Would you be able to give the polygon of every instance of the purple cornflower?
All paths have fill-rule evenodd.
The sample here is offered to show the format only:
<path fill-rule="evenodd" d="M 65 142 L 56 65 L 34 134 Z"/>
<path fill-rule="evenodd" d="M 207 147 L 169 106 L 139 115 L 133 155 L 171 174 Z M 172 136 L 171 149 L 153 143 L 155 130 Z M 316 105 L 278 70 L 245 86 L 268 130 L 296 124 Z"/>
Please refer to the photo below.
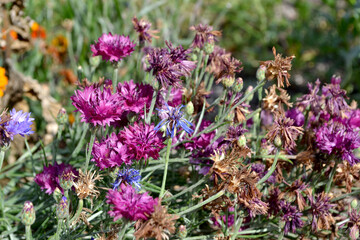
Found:
<path fill-rule="evenodd" d="M 268 204 L 264 202 L 260 199 L 256 198 L 254 198 L 247 203 L 249 204 L 247 207 L 249 211 L 249 216 L 252 218 L 256 217 L 258 215 L 264 215 L 268 213 Z"/>
<path fill-rule="evenodd" d="M 124 218 L 131 221 L 136 221 L 141 219 L 146 220 L 152 214 L 154 210 L 154 206 L 158 204 L 158 199 L 153 199 L 147 192 L 143 193 L 137 193 L 135 189 L 130 185 L 120 184 L 120 191 L 114 190 L 110 190 L 106 196 L 107 200 L 106 202 L 111 205 L 111 210 L 107 213 L 111 216 L 114 217 L 114 221 L 116 221 L 120 218 Z"/>
<path fill-rule="evenodd" d="M 117 93 L 120 97 L 120 99 L 124 101 L 123 102 L 122 108 L 123 107 L 125 111 L 131 111 L 137 114 L 142 113 L 143 113 L 145 104 L 146 104 L 147 109 L 150 107 L 152 99 L 153 91 L 154 91 L 151 85 L 134 83 L 133 80 L 128 81 L 130 82 L 119 83 L 117 87 Z"/>
<path fill-rule="evenodd" d="M 266 170 L 265 169 L 266 166 L 265 165 L 261 163 L 256 163 L 258 164 L 252 164 L 251 166 L 251 170 L 255 172 L 259 175 L 259 179 L 260 179 L 266 175 L 268 171 Z M 265 181 L 268 183 L 270 183 L 275 184 L 276 180 L 275 172 Z"/>
<path fill-rule="evenodd" d="M 323 229 L 330 229 L 331 224 L 335 223 L 335 221 L 332 216 L 329 210 L 336 205 L 330 203 L 330 198 L 326 193 L 322 192 L 322 193 L 317 195 L 315 199 L 312 195 L 311 191 L 312 190 L 308 191 L 308 198 L 310 202 L 310 205 L 313 219 L 312 220 L 312 231 L 317 232 L 318 228 Z"/>
<path fill-rule="evenodd" d="M 288 110 L 285 115 L 286 117 L 294 120 L 294 126 L 299 127 L 303 126 L 305 122 L 305 118 L 302 112 L 297 108 L 293 108 L 293 109 Z"/>
<path fill-rule="evenodd" d="M 315 130 L 316 138 L 316 144 L 319 149 L 328 154 L 333 154 L 341 156 L 343 160 L 347 160 L 351 166 L 352 166 L 360 161 L 354 154 L 352 151 L 360 147 L 360 138 L 358 132 L 354 131 L 350 128 L 346 128 L 343 124 L 336 122 L 331 123 L 327 124 Z"/>
<path fill-rule="evenodd" d="M 182 104 L 182 102 L 183 90 L 180 88 L 171 88 L 171 90 L 169 94 L 168 93 L 169 90 L 167 89 L 161 89 L 159 92 L 156 103 L 156 107 L 159 108 L 165 104 L 166 97 L 168 96 L 168 99 L 167 104 L 172 107 L 175 107 L 181 104 Z"/>
<path fill-rule="evenodd" d="M 221 31 L 217 31 L 213 30 L 213 27 L 206 24 L 198 24 L 200 25 L 190 27 L 190 30 L 195 31 L 196 31 L 196 34 L 191 46 L 194 47 L 202 48 L 203 47 L 205 43 L 214 44 L 215 41 L 217 41 L 217 37 L 220 36 L 221 36 Z"/>
<path fill-rule="evenodd" d="M 147 60 L 149 65 L 146 70 L 147 72 L 151 72 L 156 78 L 161 85 L 163 89 L 168 89 L 169 86 L 172 86 L 176 88 L 181 88 L 181 77 L 185 76 L 189 76 L 191 72 L 196 66 L 194 62 L 186 60 L 187 56 L 188 50 L 184 50 L 181 46 L 174 48 L 171 43 L 166 42 L 169 49 L 163 48 L 156 48 L 150 49 L 147 55 Z"/>
<path fill-rule="evenodd" d="M 59 188 L 63 194 L 63 190 L 60 185 L 60 178 L 63 174 L 64 173 L 71 173 L 71 171 L 74 176 L 78 176 L 78 174 L 77 170 L 72 167 L 71 165 L 62 163 L 60 165 L 56 163 L 53 165 L 49 164 L 48 168 L 45 165 L 43 171 L 35 176 L 34 181 L 40 186 L 42 190 L 46 189 L 46 193 L 50 195 L 51 194 L 53 193 L 56 188 Z"/>
<path fill-rule="evenodd" d="M 110 126 L 110 124 L 116 121 L 120 120 L 122 114 L 124 110 L 123 107 L 123 102 L 118 94 L 113 94 L 111 90 L 111 81 L 109 81 L 104 87 L 102 91 L 99 86 L 95 85 L 88 86 L 82 89 L 75 91 L 75 95 L 71 96 L 72 103 L 81 114 L 81 121 L 93 124 L 95 126 L 99 125 L 105 127 L 106 125 Z"/>
<path fill-rule="evenodd" d="M 269 217 L 270 215 L 275 216 L 280 212 L 281 208 L 281 204 L 280 204 L 282 200 L 281 201 L 283 194 L 279 189 L 280 188 L 275 188 L 271 190 L 268 196 L 267 203 L 268 201 L 269 207 L 268 211 Z"/>
<path fill-rule="evenodd" d="M 102 59 L 108 61 L 114 62 L 118 62 L 125 57 L 130 55 L 134 50 L 134 48 L 136 44 L 132 42 L 128 36 L 127 37 L 120 35 L 116 35 L 118 34 L 113 35 L 110 33 L 106 34 L 103 34 L 94 45 L 91 45 L 91 51 L 93 52 L 93 56 L 102 56 Z"/>
<path fill-rule="evenodd" d="M 127 146 L 128 152 L 132 159 L 140 160 L 144 159 L 146 162 L 150 156 L 155 160 L 159 158 L 159 153 L 162 148 L 164 148 L 164 140 L 161 133 L 159 133 L 154 129 L 154 125 L 150 125 L 141 123 L 134 123 L 133 126 L 126 127 L 121 131 L 119 133 L 119 139 Z"/>
<path fill-rule="evenodd" d="M 220 223 L 218 222 L 221 222 L 225 224 L 227 222 L 229 228 L 233 226 L 235 222 L 234 215 L 234 207 L 230 207 L 229 209 L 228 207 L 228 216 L 224 215 L 219 218 L 213 217 L 209 218 L 213 221 L 213 225 L 216 227 L 221 227 Z"/>
<path fill-rule="evenodd" d="M 100 142 L 95 141 L 92 152 L 93 158 L 91 161 L 95 161 L 97 165 L 101 169 L 109 168 L 119 166 L 123 164 L 130 165 L 133 163 L 130 157 L 127 146 L 123 143 L 115 133 L 112 133 L 109 137 L 105 138 Z"/>
<path fill-rule="evenodd" d="M 298 211 L 296 207 L 291 205 L 289 202 L 282 201 L 280 202 L 281 206 L 281 209 L 283 213 L 282 219 L 285 223 L 284 231 L 285 233 L 286 234 L 291 231 L 293 233 L 295 233 L 297 228 L 302 228 L 304 224 L 302 220 L 301 219 L 302 213 Z"/>
<path fill-rule="evenodd" d="M 140 182 L 141 178 L 140 171 L 135 169 L 129 168 L 131 169 L 127 169 L 119 170 L 117 177 L 115 181 L 112 185 L 113 185 L 113 190 L 115 190 L 123 183 L 125 183 L 129 185 L 135 185 L 135 189 L 140 192 L 141 186 Z"/>
<path fill-rule="evenodd" d="M 310 83 L 308 83 L 309 94 L 305 94 L 301 97 L 297 99 L 297 106 L 301 107 L 303 109 L 307 109 L 305 108 L 310 107 L 312 111 L 317 112 L 319 112 L 321 109 L 321 96 L 318 95 L 318 93 L 320 89 L 320 85 L 321 83 L 319 79 L 317 79 L 314 85 Z"/>
<path fill-rule="evenodd" d="M 31 113 L 22 112 L 22 110 L 18 111 L 17 113 L 15 109 L 12 109 L 9 114 L 5 111 L 2 112 L 0 116 L 0 147 L 8 145 L 15 135 L 20 135 L 23 137 L 32 134 L 31 127 L 32 124 L 34 119 L 29 117 Z"/>
<path fill-rule="evenodd" d="M 172 107 L 165 103 L 165 105 L 167 109 L 156 109 L 159 111 L 159 115 L 162 119 L 160 123 L 156 126 L 154 130 L 157 131 L 165 125 L 166 125 L 166 132 L 167 136 L 171 136 L 172 138 L 176 135 L 176 131 L 180 126 L 184 130 L 189 134 L 192 134 L 194 130 L 189 127 L 193 127 L 193 124 L 183 117 L 183 112 L 179 110 L 185 106 L 181 105 L 177 107 Z"/>

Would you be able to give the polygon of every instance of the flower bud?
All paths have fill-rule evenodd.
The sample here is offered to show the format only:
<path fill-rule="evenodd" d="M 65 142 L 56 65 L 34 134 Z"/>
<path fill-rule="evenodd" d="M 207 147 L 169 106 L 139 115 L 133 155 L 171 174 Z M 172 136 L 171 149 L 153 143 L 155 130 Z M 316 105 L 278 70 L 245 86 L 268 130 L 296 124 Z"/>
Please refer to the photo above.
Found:
<path fill-rule="evenodd" d="M 225 88 L 229 88 L 233 86 L 231 85 L 233 85 L 235 81 L 234 77 L 226 77 L 222 79 L 222 84 L 223 84 Z"/>
<path fill-rule="evenodd" d="M 194 106 L 192 102 L 190 101 L 186 104 L 185 111 L 190 117 L 194 112 Z"/>
<path fill-rule="evenodd" d="M 68 123 L 69 120 L 68 117 L 66 110 L 63 108 L 62 107 L 59 111 L 58 115 L 57 116 L 57 120 L 59 125 L 61 125 L 58 127 L 63 128 L 60 130 L 63 130 L 65 124 Z"/>
<path fill-rule="evenodd" d="M 246 145 L 247 140 L 246 139 L 245 135 L 241 135 L 238 139 L 237 141 L 237 145 L 240 147 L 245 147 Z"/>
<path fill-rule="evenodd" d="M 225 117 L 225 121 L 233 121 L 234 117 L 234 113 L 230 113 Z"/>
<path fill-rule="evenodd" d="M 61 200 L 62 195 L 61 191 L 57 186 L 53 193 L 53 197 L 57 203 Z"/>
<path fill-rule="evenodd" d="M 240 76 L 239 78 L 237 78 L 233 86 L 233 91 L 236 93 L 240 92 L 243 88 L 243 80 Z"/>
<path fill-rule="evenodd" d="M 64 195 L 58 204 L 57 204 L 56 208 L 56 212 L 58 219 L 63 219 L 68 217 L 69 215 L 68 201 L 66 197 Z"/>
<path fill-rule="evenodd" d="M 277 135 L 274 140 L 274 144 L 277 148 L 281 148 L 282 146 L 282 142 L 281 137 Z"/>
<path fill-rule="evenodd" d="M 95 57 L 91 57 L 90 60 L 90 64 L 93 68 L 97 68 L 99 65 L 101 60 L 101 56 L 93 56 Z"/>
<path fill-rule="evenodd" d="M 73 185 L 74 175 L 71 170 L 69 171 L 64 171 L 59 178 L 59 182 L 61 187 L 65 190 L 69 190 Z"/>
<path fill-rule="evenodd" d="M 181 240 L 182 239 L 183 239 L 187 237 L 187 230 L 185 225 L 180 225 L 178 230 L 178 234 Z"/>
<path fill-rule="evenodd" d="M 266 69 L 267 68 L 263 65 L 260 65 L 258 69 L 257 68 L 256 77 L 258 80 L 259 81 L 261 81 L 265 79 Z"/>
<path fill-rule="evenodd" d="M 356 208 L 357 208 L 358 203 L 356 199 L 355 199 L 351 201 L 351 208 L 355 209 Z"/>
<path fill-rule="evenodd" d="M 254 89 L 252 88 L 254 87 L 250 86 L 246 89 L 245 94 L 246 95 L 249 93 Z M 247 99 L 247 103 L 248 102 L 252 101 L 253 97 L 254 94 L 250 95 Z"/>
<path fill-rule="evenodd" d="M 204 45 L 204 50 L 207 55 L 211 55 L 209 54 L 213 53 L 214 49 L 214 45 L 215 47 L 214 43 L 210 43 L 206 42 Z"/>
<path fill-rule="evenodd" d="M 21 220 L 23 224 L 27 226 L 31 226 L 35 221 L 36 216 L 35 215 L 35 211 L 32 202 L 28 201 L 27 200 L 24 204 L 23 211 L 22 209 L 21 216 Z"/>

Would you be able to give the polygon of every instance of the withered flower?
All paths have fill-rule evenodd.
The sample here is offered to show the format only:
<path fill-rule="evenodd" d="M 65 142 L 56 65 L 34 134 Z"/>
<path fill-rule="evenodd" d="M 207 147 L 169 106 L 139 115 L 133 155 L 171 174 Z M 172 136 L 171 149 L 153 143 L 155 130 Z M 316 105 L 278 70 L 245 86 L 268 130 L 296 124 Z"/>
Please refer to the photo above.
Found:
<path fill-rule="evenodd" d="M 232 57 L 223 56 L 220 61 L 220 70 L 216 76 L 217 80 L 216 79 L 216 84 L 218 84 L 223 80 L 230 78 L 235 78 L 235 73 L 238 72 L 238 73 L 242 71 L 243 67 L 239 67 L 242 63 L 238 60 Z"/>
<path fill-rule="evenodd" d="M 280 204 L 283 198 L 284 194 L 278 189 L 280 188 L 275 188 L 271 190 L 268 196 L 268 200 L 267 201 L 269 204 L 269 216 L 272 215 L 274 216 L 278 214 L 281 210 L 281 204 Z"/>
<path fill-rule="evenodd" d="M 344 180 L 347 192 L 348 193 L 350 193 L 353 185 L 353 181 L 355 180 L 359 180 L 360 178 L 360 163 L 356 164 L 352 166 L 346 161 L 343 161 L 343 162 L 339 164 L 336 170 L 336 173 L 334 177 L 335 182 L 339 184 L 342 184 Z"/>
<path fill-rule="evenodd" d="M 292 150 L 294 149 L 296 145 L 295 141 L 299 135 L 303 133 L 303 128 L 294 126 L 294 120 L 289 118 L 287 118 L 283 115 L 276 115 L 275 118 L 274 124 L 270 127 L 269 131 L 266 135 L 267 139 L 272 142 L 278 137 L 280 138 L 282 142 L 282 146 L 287 150 Z"/>
<path fill-rule="evenodd" d="M 233 122 L 236 123 L 241 123 L 245 121 L 246 121 L 246 115 L 250 113 L 250 105 L 248 104 L 244 101 L 233 109 L 230 113 L 232 115 L 233 113 L 234 117 Z M 227 97 L 225 101 L 220 101 L 220 105 L 225 104 L 230 105 L 230 107 L 232 107 L 238 103 L 241 99 L 243 95 L 244 94 L 240 92 L 236 93 L 231 92 L 233 91 L 229 91 L 227 95 Z M 235 95 L 235 97 L 233 99 L 232 97 L 234 93 Z M 234 101 L 229 101 L 232 100 Z"/>
<path fill-rule="evenodd" d="M 97 189 L 95 182 L 102 179 L 101 175 L 97 174 L 95 177 L 96 171 L 93 172 L 87 171 L 84 174 L 80 168 L 79 173 L 78 181 L 73 183 L 76 190 L 77 196 L 81 199 L 87 198 L 89 195 L 92 200 L 93 197 L 97 198 L 98 197 L 100 193 Z"/>
<path fill-rule="evenodd" d="M 208 64 L 206 71 L 207 71 L 214 74 L 216 76 L 220 74 L 222 70 L 221 65 L 222 67 L 222 59 L 225 58 L 231 58 L 231 53 L 229 53 L 224 49 L 218 46 L 214 46 L 214 51 L 209 55 Z"/>
<path fill-rule="evenodd" d="M 317 195 L 315 199 L 312 194 L 312 190 L 308 188 L 305 191 L 307 195 L 310 202 L 310 204 L 312 215 L 312 231 L 316 232 L 319 228 L 321 230 L 326 229 L 330 229 L 331 225 L 335 223 L 335 221 L 331 214 L 329 210 L 334 206 L 334 204 L 330 204 L 330 199 L 329 195 L 323 192 Z"/>
<path fill-rule="evenodd" d="M 291 108 L 293 104 L 289 102 L 290 98 L 290 97 L 285 89 L 280 88 L 275 85 L 272 85 L 268 90 L 266 89 L 265 91 L 266 95 L 263 99 L 263 109 L 268 110 L 274 113 L 275 112 L 282 114 L 286 113 L 285 112 L 284 107 L 286 104 L 287 108 Z"/>
<path fill-rule="evenodd" d="M 219 31 L 213 30 L 213 27 L 206 24 L 198 24 L 200 25 L 190 27 L 190 30 L 195 31 L 196 31 L 196 34 L 191 46 L 194 48 L 196 47 L 201 48 L 203 47 L 205 43 L 214 44 L 215 41 L 217 41 L 217 37 L 222 36 L 221 31 Z"/>
<path fill-rule="evenodd" d="M 207 91 L 205 87 L 205 83 L 203 82 L 201 82 L 199 86 L 196 88 L 196 92 L 194 93 L 193 89 L 195 89 L 195 87 L 188 88 L 184 88 L 184 95 L 187 102 L 192 102 L 194 106 L 194 114 L 200 113 L 202 109 L 205 101 L 205 108 L 207 108 L 211 105 L 207 102 L 207 98 L 211 93 L 211 91 Z M 208 110 L 208 112 L 212 111 L 213 108 L 212 108 Z"/>
<path fill-rule="evenodd" d="M 297 180 L 293 182 L 291 186 L 288 186 L 285 190 L 291 199 L 292 198 L 296 198 L 296 200 L 298 207 L 300 211 L 303 211 L 306 205 L 306 203 L 305 199 L 302 195 L 302 191 L 304 191 L 308 186 L 301 181 L 303 180 Z"/>
<path fill-rule="evenodd" d="M 139 35 L 139 40 L 140 44 L 142 44 L 146 41 L 150 43 L 152 42 L 152 38 L 160 38 L 154 34 L 156 34 L 160 31 L 156 30 L 150 30 L 151 24 L 150 22 L 144 19 L 142 19 L 138 20 L 135 16 L 132 18 L 132 22 L 135 30 Z"/>
<path fill-rule="evenodd" d="M 284 87 L 284 81 L 285 79 L 286 87 L 290 86 L 290 82 L 289 81 L 290 75 L 288 71 L 290 71 L 292 66 L 291 61 L 296 57 L 294 56 L 287 57 L 283 59 L 281 54 L 276 54 L 276 50 L 274 46 L 272 49 L 275 59 L 273 60 L 263 61 L 259 63 L 267 68 L 266 71 L 266 78 L 269 80 L 277 79 L 277 86 L 280 87 Z"/>
<path fill-rule="evenodd" d="M 156 238 L 156 240 L 161 240 L 165 239 L 168 240 L 170 235 L 175 233 L 176 228 L 175 227 L 175 222 L 179 217 L 175 215 L 169 214 L 166 207 L 161 206 L 161 200 L 157 203 L 159 204 L 154 206 L 154 211 L 148 220 L 144 221 L 145 220 L 138 220 L 135 225 L 136 231 L 134 234 L 137 240 L 143 238 Z"/>
<path fill-rule="evenodd" d="M 311 150 L 307 150 L 302 152 L 301 152 L 296 155 L 296 161 L 307 166 L 311 166 L 311 165 L 315 160 L 315 152 L 314 152 Z"/>

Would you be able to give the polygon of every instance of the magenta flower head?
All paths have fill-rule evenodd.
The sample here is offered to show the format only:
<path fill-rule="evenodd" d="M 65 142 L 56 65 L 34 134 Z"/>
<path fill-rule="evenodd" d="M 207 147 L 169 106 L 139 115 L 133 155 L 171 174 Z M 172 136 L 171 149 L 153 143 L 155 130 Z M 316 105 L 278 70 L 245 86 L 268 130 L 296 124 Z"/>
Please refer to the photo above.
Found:
<path fill-rule="evenodd" d="M 129 155 L 127 146 L 123 143 L 115 133 L 112 133 L 109 137 L 105 138 L 100 142 L 95 141 L 92 152 L 93 157 L 92 161 L 96 162 L 96 165 L 101 169 L 110 168 L 123 165 L 123 163 L 127 165 L 131 165 L 132 161 Z"/>
<path fill-rule="evenodd" d="M 200 25 L 190 27 L 190 30 L 195 31 L 196 33 L 195 37 L 192 43 L 192 47 L 196 47 L 201 48 L 206 44 L 204 43 L 214 44 L 215 41 L 217 41 L 217 37 L 221 36 L 221 31 L 217 31 L 213 30 L 213 27 L 206 24 L 198 24 Z"/>
<path fill-rule="evenodd" d="M 153 199 L 147 192 L 143 193 L 139 193 L 130 185 L 121 184 L 120 191 L 110 189 L 106 197 L 107 199 L 106 203 L 110 204 L 111 210 L 107 213 L 111 216 L 114 217 L 114 221 L 116 221 L 120 218 L 124 218 L 131 221 L 136 221 L 140 219 L 147 220 L 150 215 L 154 212 L 154 206 L 158 204 L 158 199 Z"/>
<path fill-rule="evenodd" d="M 128 152 L 132 159 L 140 160 L 143 159 L 146 161 L 150 156 L 154 159 L 158 159 L 160 150 L 165 146 L 163 142 L 162 134 L 155 131 L 154 129 L 154 125 L 149 125 L 141 123 L 134 123 L 134 125 L 123 129 L 119 134 L 119 139 L 128 147 Z"/>
<path fill-rule="evenodd" d="M 353 131 L 353 129 L 346 127 L 340 123 L 336 122 L 331 124 L 325 125 L 315 130 L 316 138 L 316 144 L 319 149 L 324 152 L 328 154 L 334 154 L 342 157 L 342 159 L 348 161 L 351 166 L 352 166 L 360 161 L 353 153 L 354 150 L 360 147 L 360 137 L 357 131 Z"/>
<path fill-rule="evenodd" d="M 301 228 L 304 226 L 304 222 L 301 219 L 302 213 L 298 211 L 298 209 L 294 206 L 293 206 L 288 202 L 282 201 L 280 202 L 282 213 L 283 213 L 282 220 L 285 222 L 284 231 L 286 235 L 289 232 L 295 233 L 296 231 L 296 229 Z"/>
<path fill-rule="evenodd" d="M 50 195 L 51 194 L 53 193 L 56 188 L 60 189 L 62 193 L 64 192 L 63 188 L 60 185 L 60 178 L 63 174 L 68 174 L 72 172 L 73 176 L 78 176 L 78 174 L 77 170 L 72 167 L 71 165 L 62 163 L 60 165 L 56 163 L 54 164 L 56 165 L 51 165 L 50 163 L 48 167 L 44 166 L 43 172 L 40 173 L 35 176 L 34 181 L 40 186 L 42 190 L 46 189 L 46 193 Z"/>
<path fill-rule="evenodd" d="M 128 36 L 127 37 L 120 35 L 116 35 L 118 34 L 113 35 L 110 33 L 107 34 L 103 34 L 98 40 L 99 41 L 94 43 L 96 44 L 91 45 L 91 51 L 93 52 L 93 56 L 102 56 L 102 59 L 108 61 L 114 62 L 118 62 L 125 57 L 130 55 L 134 50 L 134 48 L 136 44 L 132 42 Z"/>
<path fill-rule="evenodd" d="M 180 127 L 185 130 L 188 134 L 193 134 L 194 130 L 190 128 L 194 125 L 186 119 L 184 118 L 183 114 L 184 113 L 180 110 L 185 106 L 181 105 L 177 107 L 172 107 L 165 103 L 166 109 L 157 109 L 161 118 L 162 118 L 161 122 L 155 127 L 155 131 L 157 131 L 164 126 L 166 126 L 166 132 L 167 136 L 171 136 L 173 138 L 176 134 L 176 130 L 180 128 Z"/>
<path fill-rule="evenodd" d="M 127 111 L 131 111 L 137 114 L 142 113 L 143 113 L 145 104 L 148 110 L 149 106 L 150 107 L 152 99 L 153 91 L 153 89 L 151 85 L 134 83 L 133 80 L 128 81 L 130 82 L 119 83 L 117 87 L 117 93 L 123 101 L 123 108 Z"/>
<path fill-rule="evenodd" d="M 120 120 L 121 116 L 123 112 L 123 103 L 121 99 L 118 94 L 113 94 L 111 90 L 111 81 L 107 81 L 102 90 L 97 84 L 89 86 L 87 86 L 82 89 L 75 91 L 75 95 L 71 96 L 72 103 L 81 114 L 81 121 L 93 124 L 95 126 L 99 125 L 105 127 L 106 125 L 110 126 L 110 124 L 116 121 Z"/>

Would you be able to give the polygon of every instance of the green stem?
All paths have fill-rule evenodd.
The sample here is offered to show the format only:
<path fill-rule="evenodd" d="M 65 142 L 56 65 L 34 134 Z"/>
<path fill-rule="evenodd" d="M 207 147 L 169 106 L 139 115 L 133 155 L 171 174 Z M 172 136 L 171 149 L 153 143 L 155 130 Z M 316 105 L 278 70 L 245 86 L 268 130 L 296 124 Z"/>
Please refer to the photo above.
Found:
<path fill-rule="evenodd" d="M 156 88 L 153 93 L 152 99 L 148 115 L 147 116 L 146 123 L 149 124 L 150 124 L 152 113 L 155 105 L 158 92 L 158 91 Z"/>
<path fill-rule="evenodd" d="M 180 196 L 186 193 L 191 191 L 195 188 L 203 183 L 204 183 L 206 178 L 204 178 L 200 180 L 191 186 L 178 193 L 171 197 L 164 199 L 163 201 L 167 202 L 168 201 L 175 199 Z"/>
<path fill-rule="evenodd" d="M 194 132 L 193 134 L 196 134 L 200 127 L 205 111 L 206 105 L 206 101 L 204 101 L 203 106 L 200 117 L 199 118 L 199 119 Z"/>
<path fill-rule="evenodd" d="M 166 181 L 168 168 L 169 159 L 171 148 L 172 142 L 172 138 L 169 138 L 168 141 L 167 145 L 167 149 L 165 159 L 165 165 L 163 177 L 160 193 L 160 198 L 162 198 L 164 194 L 165 190 Z"/>
<path fill-rule="evenodd" d="M 89 163 L 91 156 L 92 151 L 94 142 L 95 141 L 96 133 L 96 128 L 93 133 L 92 131 L 90 142 L 90 144 L 88 150 L 86 153 L 86 162 L 84 170 L 84 172 L 86 172 L 88 168 Z"/>
<path fill-rule="evenodd" d="M 4 158 L 5 156 L 5 151 L 1 150 L 0 151 L 0 173 L 2 168 Z"/>
<path fill-rule="evenodd" d="M 55 236 L 55 240 L 60 240 L 60 236 L 61 232 L 62 224 L 63 219 L 58 219 L 57 231 L 56 232 Z"/>
<path fill-rule="evenodd" d="M 113 91 L 116 92 L 117 85 L 118 79 L 118 73 L 119 67 L 117 66 L 114 67 L 113 78 Z"/>
<path fill-rule="evenodd" d="M 131 223 L 132 222 L 124 222 L 123 227 L 119 233 L 118 238 L 118 240 L 123 240 L 125 235 L 126 231 Z"/>
<path fill-rule="evenodd" d="M 26 232 L 26 240 L 32 240 L 32 236 L 31 225 L 27 225 L 25 226 Z"/>
<path fill-rule="evenodd" d="M 234 220 L 237 220 L 236 225 L 234 229 L 230 240 L 235 240 L 241 226 L 243 221 L 243 217 L 240 215 L 242 215 L 242 211 L 240 211 L 239 218 L 239 219 L 234 218 L 236 219 Z"/>
<path fill-rule="evenodd" d="M 272 174 L 275 170 L 276 168 L 276 164 L 277 164 L 280 153 L 279 149 L 277 149 L 276 152 L 274 159 L 274 161 L 270 169 L 265 176 L 261 179 L 260 179 L 256 185 L 257 187 L 261 184 L 265 182 Z"/>
<path fill-rule="evenodd" d="M 70 223 L 72 223 L 78 219 L 82 211 L 83 207 L 83 199 L 80 199 L 79 201 L 77 210 L 74 216 L 73 217 L 70 221 Z"/>
<path fill-rule="evenodd" d="M 202 202 L 198 203 L 198 204 L 187 209 L 183 211 L 176 214 L 178 216 L 180 216 L 193 211 L 203 206 L 212 201 L 213 201 L 218 198 L 222 196 L 223 194 L 224 196 L 225 191 L 223 190 L 214 195 Z"/>
<path fill-rule="evenodd" d="M 337 164 L 336 162 L 333 168 L 330 173 L 330 177 L 329 175 L 330 178 L 327 183 L 325 188 L 325 192 L 328 193 L 330 190 L 333 180 L 336 170 Z"/>

